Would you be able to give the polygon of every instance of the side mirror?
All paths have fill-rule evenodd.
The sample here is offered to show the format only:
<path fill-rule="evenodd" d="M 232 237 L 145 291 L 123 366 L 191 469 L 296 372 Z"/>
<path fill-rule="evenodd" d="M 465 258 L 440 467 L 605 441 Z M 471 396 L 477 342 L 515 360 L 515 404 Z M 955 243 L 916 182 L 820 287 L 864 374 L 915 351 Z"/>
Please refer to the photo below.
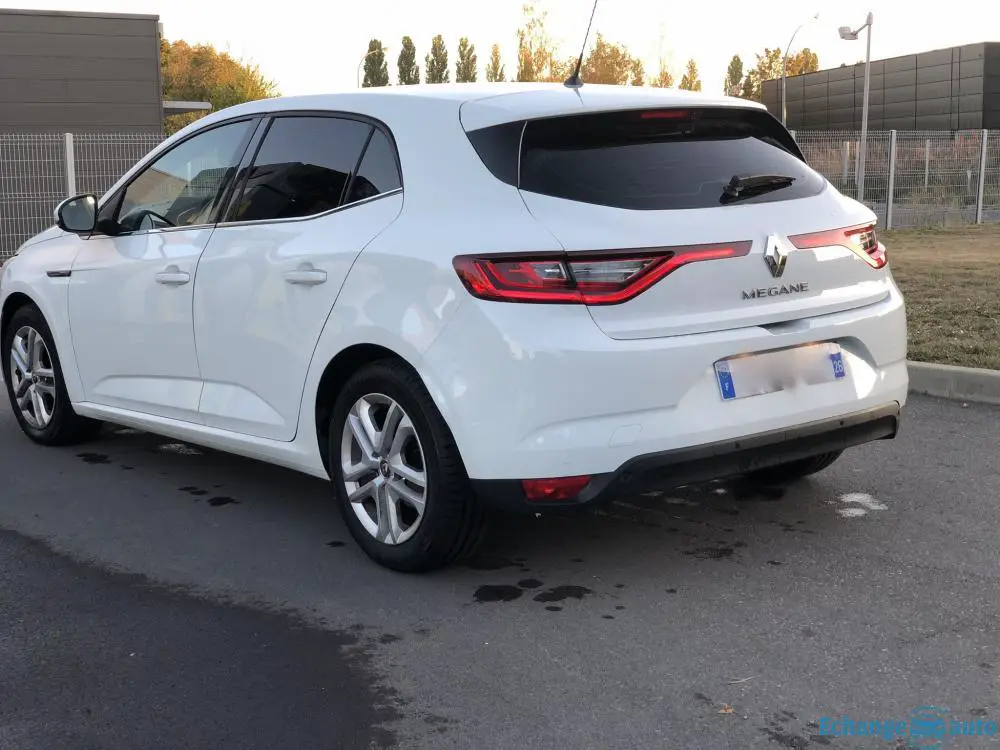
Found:
<path fill-rule="evenodd" d="M 95 229 L 97 218 L 97 198 L 90 193 L 69 198 L 61 202 L 54 211 L 57 224 L 63 231 L 79 234 L 92 233 Z"/>

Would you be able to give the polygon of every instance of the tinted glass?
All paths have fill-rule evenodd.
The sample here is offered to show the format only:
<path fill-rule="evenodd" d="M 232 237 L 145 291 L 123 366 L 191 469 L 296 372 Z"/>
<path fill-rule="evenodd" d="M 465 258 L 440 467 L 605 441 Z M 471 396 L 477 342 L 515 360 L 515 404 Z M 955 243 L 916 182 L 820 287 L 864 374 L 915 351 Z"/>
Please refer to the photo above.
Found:
<path fill-rule="evenodd" d="M 529 121 L 523 135 L 519 181 L 520 189 L 570 200 L 627 209 L 650 210 L 685 209 L 721 206 L 724 189 L 734 175 L 777 175 L 795 178 L 789 186 L 741 199 L 738 205 L 796 199 L 821 192 L 826 181 L 806 165 L 789 133 L 767 113 L 754 110 L 698 109 L 615 112 Z"/>
<path fill-rule="evenodd" d="M 372 126 L 353 120 L 319 116 L 315 117 L 281 117 L 274 120 L 266 135 L 248 176 L 246 186 L 232 218 L 236 221 L 267 220 L 304 217 L 328 211 L 340 205 L 351 173 L 356 167 Z"/>
<path fill-rule="evenodd" d="M 254 122 L 244 121 L 214 128 L 187 140 L 160 157 L 127 186 L 118 214 L 118 221 L 126 231 L 137 231 L 154 227 L 198 225 L 211 222 L 224 188 L 238 165 Z"/>
<path fill-rule="evenodd" d="M 349 196 L 345 202 L 350 203 L 401 188 L 401 181 L 393 145 L 382 131 L 376 129 L 365 151 L 359 170 L 352 183 Z"/>

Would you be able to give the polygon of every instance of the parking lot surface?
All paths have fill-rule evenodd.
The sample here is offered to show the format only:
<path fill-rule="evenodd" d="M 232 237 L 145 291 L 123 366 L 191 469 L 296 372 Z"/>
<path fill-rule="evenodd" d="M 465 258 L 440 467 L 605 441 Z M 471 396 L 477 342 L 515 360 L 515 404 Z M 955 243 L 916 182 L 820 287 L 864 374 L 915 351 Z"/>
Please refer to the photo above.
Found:
<path fill-rule="evenodd" d="M 505 519 L 473 562 L 421 577 L 391 573 L 369 562 L 352 542 L 333 506 L 328 484 L 301 475 L 134 431 L 114 430 L 83 448 L 45 449 L 26 441 L 6 408 L 0 409 L 0 619 L 0 671 L 5 677 L 0 712 L 0 748 L 296 747 L 335 748 L 885 747 L 880 739 L 823 735 L 821 719 L 904 720 L 919 706 L 943 707 L 954 721 L 996 721 L 1000 680 L 1000 409 L 913 397 L 897 440 L 852 449 L 828 471 L 789 487 L 755 487 L 732 481 L 625 498 L 600 513 L 581 517 Z M 995 737 L 947 738 L 943 747 L 992 747 Z"/>

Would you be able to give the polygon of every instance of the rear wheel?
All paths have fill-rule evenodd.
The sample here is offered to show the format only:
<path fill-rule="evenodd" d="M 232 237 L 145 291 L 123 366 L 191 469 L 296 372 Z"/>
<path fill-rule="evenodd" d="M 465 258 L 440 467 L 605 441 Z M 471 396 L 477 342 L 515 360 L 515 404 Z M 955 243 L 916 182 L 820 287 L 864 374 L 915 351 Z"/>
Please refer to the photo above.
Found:
<path fill-rule="evenodd" d="M 439 568 L 472 552 L 484 528 L 483 514 L 476 501 L 454 439 L 419 377 L 403 363 L 388 360 L 365 365 L 347 381 L 337 398 L 331 420 L 328 455 L 343 517 L 354 539 L 371 558 L 390 569 L 406 572 L 419 572 Z"/>
<path fill-rule="evenodd" d="M 821 471 L 833 464 L 841 455 L 843 451 L 834 451 L 782 464 L 753 472 L 747 475 L 751 480 L 760 482 L 777 484 L 791 482 Z"/>
<path fill-rule="evenodd" d="M 101 422 L 78 416 L 73 409 L 65 385 L 61 366 L 50 329 L 40 311 L 32 305 L 25 305 L 12 315 L 3 332 L 3 373 L 12 409 L 23 432 L 32 440 L 43 445 L 68 445 L 84 441 L 96 435 L 101 429 Z"/>

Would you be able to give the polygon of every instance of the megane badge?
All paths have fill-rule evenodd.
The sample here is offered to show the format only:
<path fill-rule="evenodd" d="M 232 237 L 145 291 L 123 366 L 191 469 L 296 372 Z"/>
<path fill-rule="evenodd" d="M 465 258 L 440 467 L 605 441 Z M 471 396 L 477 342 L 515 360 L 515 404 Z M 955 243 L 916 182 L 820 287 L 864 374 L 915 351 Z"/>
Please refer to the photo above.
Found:
<path fill-rule="evenodd" d="M 787 262 L 788 253 L 783 244 L 779 239 L 777 235 L 771 235 L 767 238 L 764 256 L 765 261 L 773 277 L 777 278 L 782 276 Z"/>

